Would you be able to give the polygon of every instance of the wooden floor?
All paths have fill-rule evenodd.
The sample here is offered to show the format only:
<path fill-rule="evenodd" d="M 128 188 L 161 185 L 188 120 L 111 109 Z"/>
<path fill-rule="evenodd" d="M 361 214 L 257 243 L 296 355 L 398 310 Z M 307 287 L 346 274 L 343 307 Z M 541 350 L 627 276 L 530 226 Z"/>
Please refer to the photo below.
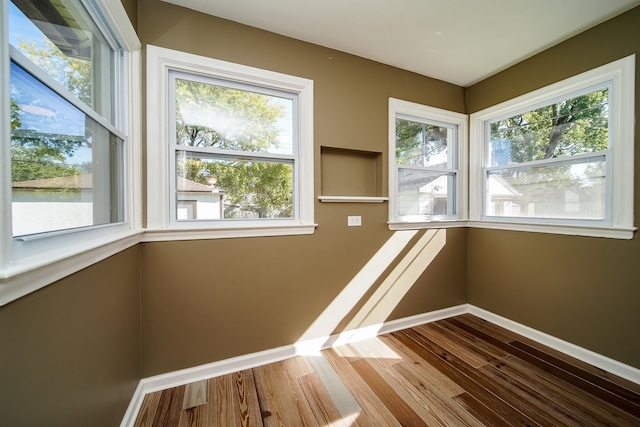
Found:
<path fill-rule="evenodd" d="M 640 426 L 640 386 L 607 373 L 470 315 L 462 315 L 325 351 L 320 356 L 300 357 L 146 395 L 135 426 L 287 426 L 609 426 Z"/>

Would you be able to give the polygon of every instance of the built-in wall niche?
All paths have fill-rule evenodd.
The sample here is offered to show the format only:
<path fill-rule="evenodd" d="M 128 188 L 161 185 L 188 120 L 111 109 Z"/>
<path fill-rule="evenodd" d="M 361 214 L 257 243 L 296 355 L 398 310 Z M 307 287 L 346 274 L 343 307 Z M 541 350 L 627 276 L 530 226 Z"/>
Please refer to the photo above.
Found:
<path fill-rule="evenodd" d="M 321 194 L 318 198 L 323 202 L 382 202 L 389 199 L 383 195 L 384 188 L 382 179 L 383 173 L 382 152 L 375 152 L 322 146 L 321 151 Z"/>

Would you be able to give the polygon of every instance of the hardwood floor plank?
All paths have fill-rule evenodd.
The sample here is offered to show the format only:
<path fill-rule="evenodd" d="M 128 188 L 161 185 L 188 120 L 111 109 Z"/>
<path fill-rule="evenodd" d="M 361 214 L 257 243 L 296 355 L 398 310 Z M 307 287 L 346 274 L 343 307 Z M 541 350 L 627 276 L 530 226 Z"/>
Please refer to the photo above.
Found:
<path fill-rule="evenodd" d="M 454 397 L 455 401 L 477 419 L 481 421 L 485 426 L 498 427 L 512 427 L 512 425 L 501 417 L 480 401 L 466 392 Z"/>
<path fill-rule="evenodd" d="M 417 326 L 414 329 L 421 334 L 427 337 L 432 341 L 437 342 L 440 346 L 456 356 L 474 368 L 478 368 L 489 362 L 494 357 L 481 354 L 473 348 L 461 340 L 460 337 L 452 336 L 451 333 L 434 322 L 429 324 Z"/>
<path fill-rule="evenodd" d="M 298 379 L 302 392 L 306 399 L 315 418 L 321 426 L 331 425 L 340 426 L 345 425 L 342 421 L 345 417 L 340 412 L 334 403 L 333 399 L 327 391 L 317 374 L 309 374 Z M 353 413 L 358 413 L 358 410 Z"/>
<path fill-rule="evenodd" d="M 476 353 L 487 361 L 498 359 L 508 356 L 508 353 L 500 348 L 490 344 L 485 341 L 480 339 L 476 336 L 457 326 L 453 322 L 449 322 L 449 319 L 445 319 L 439 322 L 434 322 L 434 327 L 442 330 L 452 339 L 462 341 L 468 348 Z"/>
<path fill-rule="evenodd" d="M 401 425 L 419 427 L 428 425 L 404 400 L 397 395 L 387 382 L 383 380 L 380 376 L 369 364 L 366 360 L 361 359 L 350 363 L 376 395 L 383 403 L 400 423 Z"/>
<path fill-rule="evenodd" d="M 206 403 L 208 399 L 208 380 L 204 380 L 192 383 L 186 385 L 184 399 L 182 408 L 185 409 L 193 408 Z"/>
<path fill-rule="evenodd" d="M 313 367 L 313 371 L 323 385 L 339 413 L 344 417 L 348 417 L 361 411 L 361 409 L 357 402 L 337 373 L 333 368 L 328 360 L 321 354 L 317 356 L 312 356 L 307 358 L 309 364 Z"/>
<path fill-rule="evenodd" d="M 558 402 L 568 407 L 573 408 L 582 416 L 589 417 L 594 420 L 596 425 L 619 426 L 640 426 L 640 420 L 631 414 L 627 413 L 612 405 L 597 398 L 586 391 L 566 382 L 550 373 L 516 357 L 510 357 L 505 360 L 505 365 L 515 370 L 514 375 L 518 374 L 525 376 L 529 374 L 534 382 L 540 381 L 543 388 L 548 394 L 554 393 Z"/>
<path fill-rule="evenodd" d="M 610 425 L 610 421 L 601 413 L 594 409 L 597 405 L 588 400 L 590 396 L 585 394 L 582 398 L 576 396 L 573 392 L 573 387 L 560 381 L 557 384 L 549 381 L 545 377 L 546 373 L 510 355 L 492 368 L 498 369 L 510 378 L 514 379 L 540 395 L 548 402 L 549 406 L 560 413 L 565 415 L 567 419 L 572 420 L 580 426 L 595 426 Z M 572 423 L 567 420 L 567 424 Z"/>
<path fill-rule="evenodd" d="M 414 330 L 407 330 L 391 334 L 408 346 L 421 357 L 445 374 L 477 399 L 512 425 L 527 426 L 539 425 L 538 423 L 512 406 L 510 396 L 500 397 L 505 393 L 497 387 L 477 375 L 471 367 L 467 368 L 464 364 L 436 344 Z M 516 406 L 521 406 L 519 401 Z"/>
<path fill-rule="evenodd" d="M 157 411 L 162 391 L 150 393 L 144 397 L 143 402 L 139 411 L 135 422 L 134 427 L 151 427 Z"/>
<path fill-rule="evenodd" d="M 461 425 L 458 419 L 457 423 L 451 424 L 452 420 L 451 414 L 447 411 L 442 409 L 441 402 L 431 394 L 421 392 L 418 387 L 415 387 L 413 381 L 399 374 L 398 369 L 401 369 L 403 365 L 410 365 L 402 361 L 398 362 L 397 359 L 379 359 L 373 358 L 365 360 L 376 372 L 381 378 L 393 391 L 402 400 L 419 416 L 429 425 L 443 426 L 456 425 Z"/>
<path fill-rule="evenodd" d="M 153 427 L 178 426 L 182 409 L 182 404 L 186 386 L 180 386 L 162 391 L 155 416 L 152 425 Z"/>
<path fill-rule="evenodd" d="M 351 364 L 352 360 L 341 355 L 336 349 L 330 349 L 322 352 L 342 379 L 344 383 L 356 400 L 361 409 L 361 413 L 357 420 L 357 425 L 362 425 L 398 427 L 402 427 L 398 421 L 380 399 L 360 376 Z M 359 357 L 353 361 L 362 359 Z"/>
<path fill-rule="evenodd" d="M 233 397 L 233 385 L 231 375 L 217 377 L 209 379 L 208 399 L 208 416 L 207 425 L 212 427 L 223 426 L 228 426 L 233 427 L 238 425 L 238 414 L 235 407 Z"/>
<path fill-rule="evenodd" d="M 617 407 L 640 418 L 640 405 L 639 405 L 620 396 L 607 389 L 604 389 L 586 379 L 566 370 L 554 364 L 562 362 L 554 358 L 551 362 L 538 357 L 539 352 L 529 353 L 531 347 L 521 348 L 510 343 L 506 344 L 481 331 L 475 329 L 453 319 L 449 320 L 459 325 L 464 329 L 484 340 L 497 346 L 501 346 L 506 351 L 513 355 L 557 376 L 567 382 L 585 390 L 597 397 L 608 402 Z"/>
<path fill-rule="evenodd" d="M 259 367 L 253 369 L 258 398 L 265 427 L 272 426 L 287 426 L 291 425 L 302 426 L 318 426 L 317 421 L 313 418 L 313 414 L 297 382 L 293 382 L 290 375 L 286 371 L 287 360 Z"/>
<path fill-rule="evenodd" d="M 528 402 L 537 410 L 544 414 L 550 419 L 555 419 L 554 425 L 573 426 L 577 427 L 591 425 L 583 419 L 579 421 L 562 410 L 563 408 L 546 398 L 544 394 L 536 392 L 536 389 L 530 388 L 529 385 L 517 380 L 517 378 L 507 375 L 500 369 L 505 363 L 501 361 L 497 361 L 492 364 L 488 364 L 479 369 L 481 372 L 501 385 L 516 395 Z"/>
<path fill-rule="evenodd" d="M 389 343 L 402 358 L 416 368 L 417 379 L 440 391 L 450 398 L 465 392 L 465 390 L 452 380 L 427 362 L 412 351 L 392 335 L 388 335 L 381 338 Z"/>
<path fill-rule="evenodd" d="M 638 384 L 610 373 L 580 360 L 528 338 L 515 333 L 485 320 L 469 314 L 465 314 L 452 319 L 466 324 L 490 335 L 495 338 L 501 338 L 506 344 L 515 341 L 519 341 L 548 354 L 556 358 L 572 364 L 587 372 L 625 388 L 637 394 L 640 394 L 640 384 Z"/>
<path fill-rule="evenodd" d="M 416 367 L 413 363 L 402 363 L 396 364 L 392 367 L 402 378 L 410 384 L 428 400 L 430 405 L 438 415 L 438 418 L 443 425 L 455 427 L 463 426 L 472 427 L 481 427 L 483 424 L 460 406 L 455 403 L 454 399 L 441 391 L 437 386 L 425 381 L 420 368 L 425 364 Z"/>
<path fill-rule="evenodd" d="M 573 376 L 581 378 L 610 393 L 634 404 L 636 412 L 640 410 L 640 394 L 636 393 L 613 382 L 580 368 L 574 364 L 555 357 L 547 353 L 530 346 L 520 341 L 512 341 L 511 345 L 531 355 L 573 375 Z"/>
<path fill-rule="evenodd" d="M 209 414 L 209 409 L 206 404 L 194 407 L 188 408 L 181 411 L 178 427 L 204 427 L 208 426 Z"/>

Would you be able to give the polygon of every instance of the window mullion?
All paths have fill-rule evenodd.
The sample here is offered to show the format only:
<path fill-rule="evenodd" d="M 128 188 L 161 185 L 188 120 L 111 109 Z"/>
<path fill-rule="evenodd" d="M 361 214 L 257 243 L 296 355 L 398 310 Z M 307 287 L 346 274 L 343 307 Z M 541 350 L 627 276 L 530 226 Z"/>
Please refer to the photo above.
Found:
<path fill-rule="evenodd" d="M 607 157 L 609 153 L 609 149 L 605 151 L 601 151 L 590 153 L 586 153 L 570 156 L 564 156 L 553 158 L 533 161 L 520 163 L 513 163 L 495 166 L 485 167 L 484 170 L 488 172 L 495 170 L 510 170 L 529 169 L 538 167 L 551 166 L 556 164 L 569 163 L 577 163 L 581 160 L 600 157 Z"/>
<path fill-rule="evenodd" d="M 198 147 L 175 144 L 171 144 L 174 151 L 181 151 L 190 152 L 229 158 L 236 158 L 253 160 L 282 162 L 283 161 L 288 161 L 293 162 L 297 157 L 293 155 L 277 154 L 262 152 L 253 152 L 233 150 L 225 150 L 212 147 Z"/>

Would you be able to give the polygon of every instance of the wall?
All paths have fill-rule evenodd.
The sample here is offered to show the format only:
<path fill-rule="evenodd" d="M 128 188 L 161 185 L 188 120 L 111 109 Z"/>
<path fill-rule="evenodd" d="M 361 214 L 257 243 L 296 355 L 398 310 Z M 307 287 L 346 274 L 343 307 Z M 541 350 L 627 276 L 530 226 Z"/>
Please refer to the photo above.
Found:
<path fill-rule="evenodd" d="M 402 276 L 394 286 L 399 295 L 390 295 L 379 304 L 383 309 L 367 317 L 357 313 L 374 294 L 404 256 L 421 241 L 422 232 L 405 242 L 405 233 L 392 233 L 386 225 L 388 204 L 336 204 L 315 202 L 315 217 L 318 227 L 313 235 L 304 236 L 145 243 L 142 248 L 142 355 L 143 377 L 289 344 L 299 340 L 368 324 L 406 317 L 466 302 L 466 229 L 453 229 L 424 237 L 428 242 L 413 265 L 421 264 L 418 272 Z M 138 12 L 139 35 L 143 43 L 164 47 L 312 79 L 315 86 L 315 196 L 321 195 L 320 146 L 383 152 L 383 183 L 387 182 L 387 109 L 389 96 L 460 112 L 465 110 L 465 92 L 463 88 L 335 51 L 153 0 L 140 1 Z M 393 254 L 365 269 L 369 272 L 378 270 L 362 288 L 360 298 L 353 304 L 344 304 L 331 316 L 320 316 L 343 289 L 356 285 L 352 280 L 381 247 Z M 362 227 L 346 227 L 347 215 L 362 215 Z M 323 172 L 333 177 L 342 172 L 338 167 Z"/>
<path fill-rule="evenodd" d="M 0 426 L 90 426 L 94 427 L 119 425 L 140 378 L 139 361 L 139 275 L 140 247 L 136 246 L 0 308 Z"/>
<path fill-rule="evenodd" d="M 476 229 L 469 229 L 468 234 L 468 294 L 470 303 L 490 311 L 635 367 L 640 368 L 640 341 L 637 334 L 640 321 L 640 240 L 637 233 L 631 241 Z M 589 30 L 479 83 L 468 89 L 468 106 L 471 113 L 634 53 L 640 57 L 640 6 L 628 12 Z M 640 151 L 636 143 L 635 212 L 640 209 Z M 640 84 L 636 83 L 636 116 L 640 111 Z M 636 64 L 636 82 L 640 68 Z M 636 142 L 638 138 L 638 127 L 636 123 Z"/>

